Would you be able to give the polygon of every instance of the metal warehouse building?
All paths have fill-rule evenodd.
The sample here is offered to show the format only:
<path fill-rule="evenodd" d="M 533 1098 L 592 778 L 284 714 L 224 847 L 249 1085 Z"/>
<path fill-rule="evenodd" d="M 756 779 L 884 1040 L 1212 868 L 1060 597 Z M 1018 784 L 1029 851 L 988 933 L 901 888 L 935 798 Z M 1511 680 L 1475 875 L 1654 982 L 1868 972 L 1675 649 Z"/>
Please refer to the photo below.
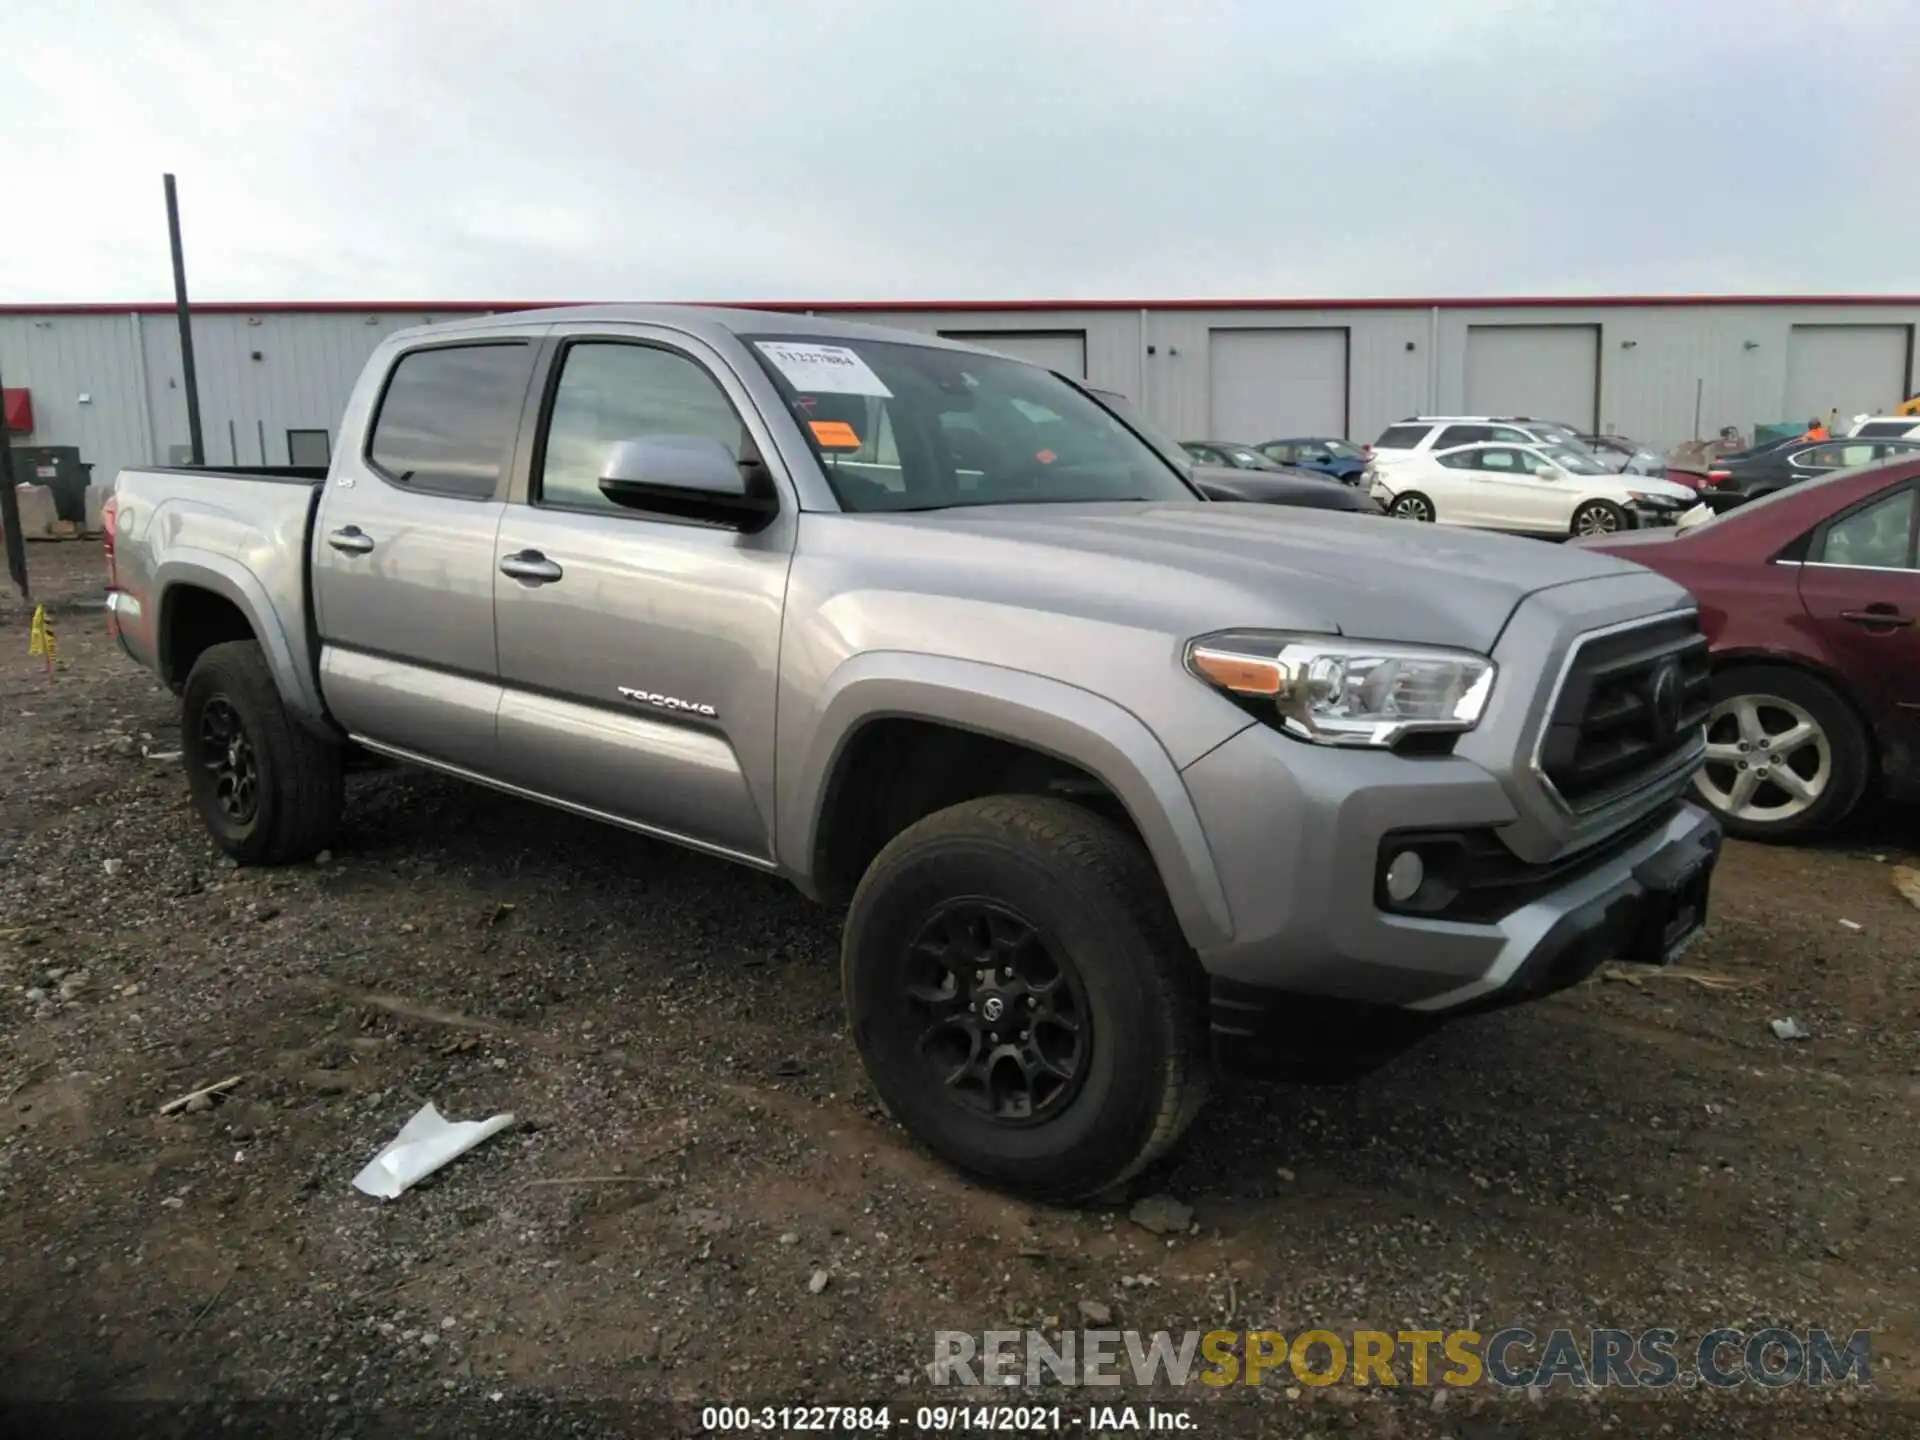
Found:
<path fill-rule="evenodd" d="M 1414 413 L 1521 413 L 1630 435 L 1659 449 L 1721 429 L 1887 410 L 1920 387 L 1913 349 L 1920 297 L 1626 297 L 1590 299 L 773 304 L 758 308 L 809 311 L 952 336 L 1032 359 L 1131 396 L 1176 436 L 1254 441 L 1293 435 L 1339 435 L 1369 441 L 1388 423 Z M 362 363 L 381 338 L 399 328 L 524 307 L 518 303 L 423 303 L 197 304 L 194 337 L 208 463 L 319 463 L 329 454 L 339 416 Z M 125 465 L 184 459 L 187 429 L 176 321 L 169 305 L 0 306 L 0 371 L 8 388 L 8 412 L 16 445 L 77 447 L 102 482 Z"/>

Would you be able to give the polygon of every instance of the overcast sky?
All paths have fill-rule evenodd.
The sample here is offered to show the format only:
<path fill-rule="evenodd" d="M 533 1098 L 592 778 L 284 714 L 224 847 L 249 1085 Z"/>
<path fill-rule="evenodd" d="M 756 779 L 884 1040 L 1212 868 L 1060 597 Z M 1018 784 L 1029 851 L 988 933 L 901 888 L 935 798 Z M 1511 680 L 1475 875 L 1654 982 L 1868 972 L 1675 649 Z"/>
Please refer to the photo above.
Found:
<path fill-rule="evenodd" d="M 1911 0 L 1347 0 L 1337 5 L 1273 0 L 553 0 L 522 4 L 461 0 L 202 0 L 192 5 L 27 2 L 8 7 L 0 42 L 0 300 L 159 300 L 171 294 L 159 174 L 178 173 L 195 299 L 771 299 L 1477 295 L 1632 292 L 1920 292 L 1920 76 Z"/>

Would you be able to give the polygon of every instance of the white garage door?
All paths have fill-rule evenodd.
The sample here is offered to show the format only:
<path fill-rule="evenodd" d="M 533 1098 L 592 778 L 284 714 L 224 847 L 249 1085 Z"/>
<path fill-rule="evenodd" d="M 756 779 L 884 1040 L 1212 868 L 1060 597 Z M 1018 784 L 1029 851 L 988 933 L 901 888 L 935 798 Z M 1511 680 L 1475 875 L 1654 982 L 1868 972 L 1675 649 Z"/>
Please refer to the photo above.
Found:
<path fill-rule="evenodd" d="M 1599 342 L 1599 327 L 1586 325 L 1469 326 L 1465 380 L 1465 413 L 1476 415 L 1511 415 L 1567 423 L 1584 433 L 1596 430 Z"/>
<path fill-rule="evenodd" d="M 1033 332 L 941 331 L 943 337 L 988 349 L 1042 366 L 1078 379 L 1086 378 L 1086 344 L 1084 331 Z"/>
<path fill-rule="evenodd" d="M 1215 329 L 1209 333 L 1210 423 L 1206 438 L 1255 444 L 1269 440 L 1299 437 L 1345 437 L 1347 428 L 1347 330 L 1294 328 L 1290 329 Z"/>
<path fill-rule="evenodd" d="M 1790 423 L 1817 416 L 1823 419 L 1835 409 L 1843 422 L 1860 413 L 1886 414 L 1906 397 L 1910 328 L 1906 326 L 1832 325 L 1797 325 L 1790 328 L 1785 413 L 1777 419 Z"/>

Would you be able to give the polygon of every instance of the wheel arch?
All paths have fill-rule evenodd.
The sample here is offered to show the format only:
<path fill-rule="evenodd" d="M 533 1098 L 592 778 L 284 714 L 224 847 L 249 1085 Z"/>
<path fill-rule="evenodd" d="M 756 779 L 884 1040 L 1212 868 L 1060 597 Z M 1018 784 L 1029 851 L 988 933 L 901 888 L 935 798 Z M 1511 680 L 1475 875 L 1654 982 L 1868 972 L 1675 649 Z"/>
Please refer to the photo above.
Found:
<path fill-rule="evenodd" d="M 251 638 L 259 643 L 275 682 L 290 712 L 303 724 L 332 739 L 316 680 L 303 664 L 310 651 L 304 635 L 290 636 L 262 582 L 231 557 L 203 551 L 175 551 L 154 575 L 154 591 L 159 595 L 155 658 L 161 678 L 177 692 L 184 684 L 193 660 L 209 646 L 228 640 Z"/>
<path fill-rule="evenodd" d="M 899 652 L 866 652 L 843 663 L 821 691 L 810 736 L 783 738 L 781 750 L 801 757 L 778 785 L 777 850 L 782 870 L 809 894 L 828 899 L 840 888 L 831 860 L 835 826 L 846 816 L 841 800 L 869 752 L 862 741 L 878 725 L 903 722 L 959 733 L 1048 759 L 1092 779 L 1112 797 L 1147 850 L 1189 943 L 1197 949 L 1222 943 L 1232 935 L 1231 916 L 1196 809 L 1171 758 L 1142 721 L 1113 702 L 1063 682 L 974 662 Z"/>

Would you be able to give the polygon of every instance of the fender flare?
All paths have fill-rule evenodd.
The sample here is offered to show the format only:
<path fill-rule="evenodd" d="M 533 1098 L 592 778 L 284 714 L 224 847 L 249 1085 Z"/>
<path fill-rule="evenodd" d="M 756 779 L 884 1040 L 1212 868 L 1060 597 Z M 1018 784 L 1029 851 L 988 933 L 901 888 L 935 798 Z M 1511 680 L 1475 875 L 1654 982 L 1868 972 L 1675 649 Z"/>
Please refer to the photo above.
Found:
<path fill-rule="evenodd" d="M 906 652 L 865 652 L 844 662 L 823 684 L 802 732 L 781 738 L 781 752 L 804 755 L 797 767 L 784 771 L 777 789 L 777 849 L 787 873 L 809 894 L 827 793 L 851 741 L 870 721 L 897 718 L 943 723 L 1050 754 L 1090 773 L 1112 791 L 1138 826 L 1190 946 L 1212 948 L 1232 939 L 1231 915 L 1197 811 L 1171 756 L 1137 716 L 1104 697 L 1060 681 L 977 662 Z"/>
<path fill-rule="evenodd" d="M 155 662 L 165 670 L 169 665 L 167 629 L 174 599 L 182 587 L 202 589 L 227 599 L 242 613 L 261 646 L 274 680 L 287 706 L 302 723 L 334 738 L 336 732 L 328 725 L 316 678 L 310 673 L 308 648 L 303 635 L 296 647 L 260 581 L 235 560 L 212 551 L 188 548 L 172 550 L 156 571 L 152 585 L 159 599 Z M 178 676 L 175 683 L 184 683 L 185 676 Z"/>

